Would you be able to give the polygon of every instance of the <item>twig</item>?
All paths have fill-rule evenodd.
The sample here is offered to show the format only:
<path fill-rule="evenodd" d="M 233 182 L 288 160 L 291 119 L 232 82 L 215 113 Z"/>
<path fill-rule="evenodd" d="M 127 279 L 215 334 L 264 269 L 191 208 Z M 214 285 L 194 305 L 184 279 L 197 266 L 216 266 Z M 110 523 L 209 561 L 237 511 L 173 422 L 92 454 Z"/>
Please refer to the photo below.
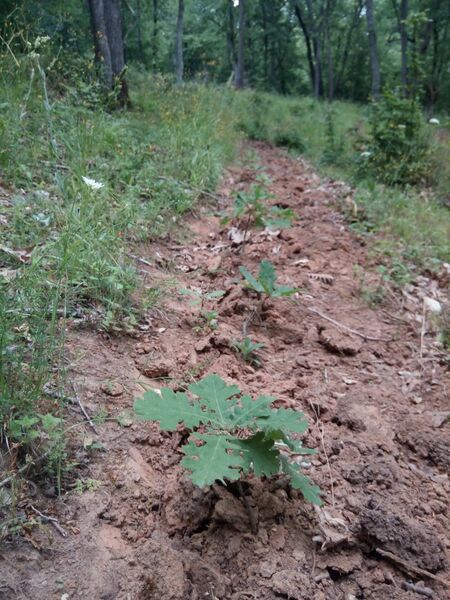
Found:
<path fill-rule="evenodd" d="M 403 581 L 402 586 L 405 590 L 412 591 L 420 595 L 426 596 L 430 598 L 434 598 L 434 593 L 432 589 L 422 586 L 408 582 L 404 582 Z"/>
<path fill-rule="evenodd" d="M 334 482 L 332 473 L 331 466 L 328 455 L 325 445 L 324 436 L 324 427 L 322 422 L 321 422 L 319 414 L 310 400 L 309 399 L 309 404 L 312 411 L 315 417 L 315 425 L 319 433 L 321 444 L 322 450 L 326 460 L 330 482 L 330 486 L 331 498 L 332 506 L 335 507 Z"/>
<path fill-rule="evenodd" d="M 55 518 L 44 514 L 37 509 L 32 505 L 30 505 L 30 507 L 43 521 L 48 522 L 59 532 L 62 537 L 67 537 L 68 535 L 67 531 L 59 524 L 58 519 Z"/>
<path fill-rule="evenodd" d="M 249 518 L 251 532 L 256 535 L 258 531 L 258 524 L 256 515 L 245 494 L 243 490 L 242 483 L 239 479 L 238 481 L 238 489 L 247 513 Z"/>
<path fill-rule="evenodd" d="M 136 255 L 129 253 L 128 252 L 128 256 L 133 259 L 143 264 L 148 266 L 152 266 L 152 263 Z"/>
<path fill-rule="evenodd" d="M 79 407 L 89 425 L 96 434 L 98 433 L 96 428 L 91 418 L 82 403 L 77 394 L 75 394 L 75 397 L 70 397 L 69 399 L 72 403 L 76 403 Z"/>
<path fill-rule="evenodd" d="M 312 313 L 317 315 L 333 324 L 338 327 L 362 338 L 367 341 L 377 341 L 384 342 L 389 343 L 393 339 L 382 338 L 370 336 L 358 331 L 351 328 L 333 319 L 322 313 L 316 309 L 308 307 L 305 309 Z"/>
<path fill-rule="evenodd" d="M 12 475 L 0 481 L 0 488 L 4 487 L 12 481 L 14 477 L 21 474 L 27 470 L 31 466 L 37 464 L 41 462 L 47 458 L 50 453 L 50 450 L 35 459 L 31 460 L 24 465 L 19 469 Z"/>
<path fill-rule="evenodd" d="M 423 301 L 422 320 L 422 322 L 420 338 L 420 351 L 419 355 L 421 359 L 423 356 L 424 339 L 426 330 L 426 309 L 425 298 Z"/>
<path fill-rule="evenodd" d="M 400 567 L 400 569 L 409 574 L 413 574 L 429 578 L 438 582 L 448 587 L 448 582 L 441 578 L 428 571 L 418 567 L 408 561 L 404 560 L 392 553 L 379 548 L 375 548 L 376 553 L 383 557 L 389 559 Z"/>

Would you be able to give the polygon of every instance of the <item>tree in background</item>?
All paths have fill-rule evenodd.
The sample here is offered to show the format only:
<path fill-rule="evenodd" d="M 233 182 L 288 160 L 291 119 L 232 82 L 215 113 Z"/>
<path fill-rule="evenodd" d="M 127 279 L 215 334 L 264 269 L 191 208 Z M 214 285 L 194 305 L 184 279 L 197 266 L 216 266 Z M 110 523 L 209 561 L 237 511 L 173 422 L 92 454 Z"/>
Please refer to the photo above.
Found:
<path fill-rule="evenodd" d="M 380 94 L 380 84 L 381 80 L 380 71 L 380 67 L 378 53 L 377 37 L 375 19 L 373 0 L 365 0 L 366 15 L 369 45 L 372 84 L 371 86 L 372 96 L 374 99 L 378 99 Z"/>
<path fill-rule="evenodd" d="M 184 14 L 184 0 L 178 0 L 178 8 L 176 28 L 175 53 L 175 59 L 176 81 L 178 85 L 181 85 L 183 81 L 184 68 L 183 45 Z"/>
<path fill-rule="evenodd" d="M 235 84 L 236 88 L 241 89 L 245 86 L 245 40 L 246 18 L 246 5 L 245 0 L 239 0 L 239 26 L 238 47 L 237 64 L 236 69 Z"/>
<path fill-rule="evenodd" d="M 130 104 L 127 82 L 125 76 L 125 61 L 122 22 L 120 0 L 88 0 L 91 19 L 91 23 L 97 61 L 101 66 L 105 83 L 109 90 L 117 90 L 117 97 L 120 104 L 124 106 Z"/>

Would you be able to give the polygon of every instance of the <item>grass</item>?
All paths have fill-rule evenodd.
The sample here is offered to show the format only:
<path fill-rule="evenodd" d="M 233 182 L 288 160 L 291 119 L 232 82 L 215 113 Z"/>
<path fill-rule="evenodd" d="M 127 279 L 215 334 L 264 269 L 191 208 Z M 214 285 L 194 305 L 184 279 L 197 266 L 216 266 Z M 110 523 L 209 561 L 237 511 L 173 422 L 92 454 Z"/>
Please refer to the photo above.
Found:
<path fill-rule="evenodd" d="M 441 116 L 439 128 L 426 122 L 424 128 L 431 139 L 429 180 L 426 188 L 412 187 L 408 188 L 392 187 L 377 182 L 368 174 L 366 166 L 362 163 L 361 152 L 368 134 L 369 122 L 369 107 L 338 101 L 331 104 L 306 98 L 290 98 L 247 91 L 239 95 L 237 102 L 243 130 L 251 137 L 288 147 L 294 153 L 303 153 L 324 175 L 345 180 L 356 187 L 355 200 L 359 208 L 357 217 L 351 216 L 352 225 L 356 230 L 372 239 L 372 248 L 387 262 L 403 262 L 415 268 L 430 268 L 443 261 L 450 262 L 450 212 L 441 200 L 448 201 L 448 191 L 450 187 L 450 118 Z"/>
<path fill-rule="evenodd" d="M 68 321 L 96 318 L 97 325 L 110 331 L 132 328 L 150 301 L 147 294 L 135 294 L 139 284 L 136 265 L 129 255 L 132 246 L 169 231 L 180 217 L 194 205 L 202 190 L 214 189 L 225 163 L 233 157 L 240 135 L 234 125 L 235 119 L 227 92 L 196 86 L 175 89 L 158 79 L 132 74 L 133 110 L 108 112 L 96 87 L 77 81 L 61 90 L 60 82 L 51 71 L 45 81 L 40 75 L 39 66 L 51 64 L 51 57 L 21 57 L 19 67 L 6 55 L 2 55 L 0 75 L 0 163 L 2 244 L 0 248 L 0 440 L 6 471 L 13 471 L 25 461 L 47 454 L 47 460 L 41 463 L 61 485 L 66 462 L 64 407 L 65 370 L 64 339 Z M 96 189 L 85 182 L 84 176 L 101 184 Z M 43 391 L 49 384 L 56 392 L 51 398 Z M 48 414 L 58 419 L 50 423 Z"/>

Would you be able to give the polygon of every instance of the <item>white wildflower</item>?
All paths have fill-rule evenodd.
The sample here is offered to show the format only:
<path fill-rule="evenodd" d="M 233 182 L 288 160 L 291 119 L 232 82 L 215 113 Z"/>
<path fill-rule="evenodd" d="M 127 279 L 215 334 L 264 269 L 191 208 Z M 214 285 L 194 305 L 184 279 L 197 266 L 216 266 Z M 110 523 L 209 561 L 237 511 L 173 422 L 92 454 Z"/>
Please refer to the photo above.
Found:
<path fill-rule="evenodd" d="M 406 127 L 407 126 L 403 124 L 399 124 L 398 127 L 400 129 L 405 129 Z"/>
<path fill-rule="evenodd" d="M 365 151 L 361 152 L 360 156 L 364 158 L 367 158 L 371 156 L 373 154 L 369 151 Z"/>
<path fill-rule="evenodd" d="M 85 184 L 92 189 L 96 190 L 100 189 L 104 187 L 104 184 L 93 179 L 83 176 L 82 177 L 82 178 Z"/>
<path fill-rule="evenodd" d="M 50 41 L 50 37 L 46 35 L 47 36 L 38 36 L 35 41 L 34 44 L 35 49 L 37 49 L 45 45 Z"/>
<path fill-rule="evenodd" d="M 440 121 L 436 118 L 432 118 L 428 120 L 430 124 L 439 125 L 440 123 Z"/>

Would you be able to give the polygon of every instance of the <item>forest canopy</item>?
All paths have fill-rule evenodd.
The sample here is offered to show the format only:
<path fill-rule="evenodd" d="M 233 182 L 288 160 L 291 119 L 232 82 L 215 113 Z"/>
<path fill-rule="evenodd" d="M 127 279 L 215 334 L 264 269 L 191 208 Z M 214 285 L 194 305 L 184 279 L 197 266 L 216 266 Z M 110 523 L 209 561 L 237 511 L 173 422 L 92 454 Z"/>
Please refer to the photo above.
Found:
<path fill-rule="evenodd" d="M 371 96 L 377 97 L 383 89 L 402 89 L 406 95 L 418 95 L 425 105 L 445 111 L 450 90 L 450 6 L 447 0 L 238 0 L 79 0 L 5 0 L 0 7 L 3 39 L 14 53 L 38 35 L 49 36 L 57 57 L 53 69 L 65 70 L 67 78 L 77 73 L 84 77 L 95 50 L 106 84 L 111 87 L 116 76 L 126 85 L 125 65 L 135 65 L 144 70 L 175 77 L 178 83 L 192 79 L 203 82 L 228 83 L 287 94 L 313 94 L 316 98 L 341 99 L 364 102 Z M 127 89 L 121 87 L 121 96 L 127 96 Z"/>

